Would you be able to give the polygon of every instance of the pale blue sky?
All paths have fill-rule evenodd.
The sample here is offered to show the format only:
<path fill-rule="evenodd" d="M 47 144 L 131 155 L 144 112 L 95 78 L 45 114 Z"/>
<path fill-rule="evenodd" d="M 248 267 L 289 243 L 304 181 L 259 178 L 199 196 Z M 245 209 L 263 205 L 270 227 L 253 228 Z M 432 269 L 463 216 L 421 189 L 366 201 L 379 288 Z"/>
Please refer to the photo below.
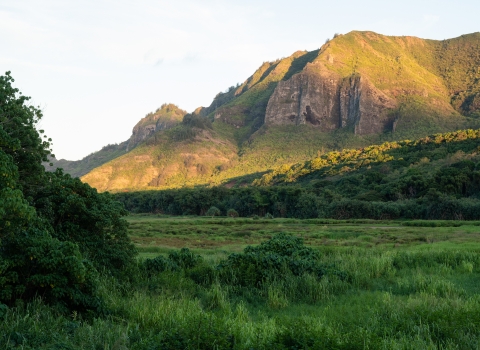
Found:
<path fill-rule="evenodd" d="M 90 0 L 75 1 L 61 0 L 0 0 L 0 74 L 10 70 L 18 88 L 44 110 L 44 117 L 41 126 L 54 141 L 54 152 L 58 158 L 79 159 L 107 144 L 125 141 L 138 120 L 165 102 L 171 102 L 190 112 L 199 106 L 208 106 L 217 93 L 248 78 L 262 62 L 288 56 L 298 50 L 315 50 L 336 33 L 346 33 L 353 30 L 369 30 L 388 35 L 409 35 L 439 40 L 479 31 L 480 0 L 357 1 L 259 0 L 228 1 L 212 0 L 193 1 L 185 0 L 166 1 Z"/>

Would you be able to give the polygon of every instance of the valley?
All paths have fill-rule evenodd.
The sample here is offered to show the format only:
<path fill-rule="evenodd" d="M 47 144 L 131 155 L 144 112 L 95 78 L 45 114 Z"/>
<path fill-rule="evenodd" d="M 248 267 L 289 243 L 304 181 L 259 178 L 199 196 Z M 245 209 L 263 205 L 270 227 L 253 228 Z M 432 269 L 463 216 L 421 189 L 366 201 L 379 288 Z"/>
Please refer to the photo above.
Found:
<path fill-rule="evenodd" d="M 293 55 L 262 64 L 247 80 L 216 95 L 210 105 L 188 112 L 168 102 L 138 121 L 129 140 L 108 145 L 77 162 L 53 158 L 51 141 L 37 127 L 43 115 L 14 85 L 9 71 L 0 80 L 0 345 L 4 349 L 412 349 L 478 349 L 480 336 L 480 76 L 480 32 L 440 41 L 356 31 L 336 36 L 314 51 L 296 51 Z"/>

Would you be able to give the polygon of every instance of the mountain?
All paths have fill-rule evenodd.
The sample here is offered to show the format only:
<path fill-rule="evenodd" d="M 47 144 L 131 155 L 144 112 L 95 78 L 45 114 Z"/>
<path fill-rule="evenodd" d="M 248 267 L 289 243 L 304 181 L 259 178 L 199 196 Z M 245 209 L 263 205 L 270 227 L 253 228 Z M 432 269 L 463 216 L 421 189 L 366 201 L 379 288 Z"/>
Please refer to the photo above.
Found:
<path fill-rule="evenodd" d="M 78 161 L 71 161 L 63 159 L 58 160 L 54 157 L 48 162 L 43 164 L 47 171 L 52 171 L 58 168 L 62 168 L 67 173 L 75 177 L 80 177 L 86 174 L 95 168 L 126 153 L 134 148 L 143 141 L 152 135 L 159 131 L 171 128 L 180 123 L 187 112 L 179 108 L 173 104 L 164 104 L 154 112 L 149 113 L 134 126 L 131 137 L 127 140 L 118 144 L 110 144 Z"/>
<path fill-rule="evenodd" d="M 71 161 L 63 159 L 59 159 L 53 158 L 49 159 L 49 162 L 43 163 L 44 166 L 47 171 L 53 171 L 58 168 L 62 168 L 67 173 L 74 177 L 81 177 L 97 167 L 124 154 L 125 154 L 128 141 L 126 141 L 119 144 L 111 144 L 104 146 L 101 150 L 94 152 L 80 160 L 76 161 Z"/>
<path fill-rule="evenodd" d="M 145 118 L 134 128 L 134 133 L 128 142 L 128 152 L 89 172 L 82 179 L 98 189 L 112 191 L 173 188 L 203 184 L 225 184 L 229 186 L 257 179 L 268 170 L 281 164 L 291 164 L 303 161 L 331 150 L 338 150 L 394 140 L 418 138 L 430 134 L 480 126 L 480 32 L 442 41 L 428 40 L 412 37 L 396 37 L 367 32 L 354 31 L 344 35 L 338 35 L 316 51 L 299 51 L 288 57 L 262 64 L 258 70 L 242 84 L 217 95 L 209 107 L 201 107 L 180 119 L 172 119 L 168 127 L 158 127 L 158 120 Z"/>
<path fill-rule="evenodd" d="M 135 147 L 149 137 L 160 131 L 169 129 L 179 124 L 187 113 L 186 111 L 182 110 L 173 104 L 164 104 L 153 113 L 149 113 L 136 124 L 132 131 L 132 135 L 129 139 L 126 149 L 127 152 Z"/>

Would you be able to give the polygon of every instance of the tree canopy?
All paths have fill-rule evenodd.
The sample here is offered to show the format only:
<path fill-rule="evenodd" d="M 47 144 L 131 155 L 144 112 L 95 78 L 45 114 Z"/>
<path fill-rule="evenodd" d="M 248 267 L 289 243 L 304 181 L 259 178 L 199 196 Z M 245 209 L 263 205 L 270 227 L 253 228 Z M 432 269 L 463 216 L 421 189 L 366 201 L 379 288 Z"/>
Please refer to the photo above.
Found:
<path fill-rule="evenodd" d="M 97 270 L 101 268 L 115 276 L 123 275 L 134 262 L 135 251 L 127 235 L 127 223 L 121 218 L 126 212 L 120 204 L 112 199 L 108 193 L 98 194 L 96 190 L 59 170 L 53 173 L 47 173 L 42 165 L 51 153 L 51 141 L 36 127 L 43 114 L 39 109 L 28 104 L 29 98 L 22 95 L 18 89 L 12 86 L 14 80 L 8 71 L 4 76 L 0 76 L 0 303 L 12 304 L 18 299 L 30 300 L 36 296 L 67 310 L 100 311 L 102 304 L 97 291 Z"/>

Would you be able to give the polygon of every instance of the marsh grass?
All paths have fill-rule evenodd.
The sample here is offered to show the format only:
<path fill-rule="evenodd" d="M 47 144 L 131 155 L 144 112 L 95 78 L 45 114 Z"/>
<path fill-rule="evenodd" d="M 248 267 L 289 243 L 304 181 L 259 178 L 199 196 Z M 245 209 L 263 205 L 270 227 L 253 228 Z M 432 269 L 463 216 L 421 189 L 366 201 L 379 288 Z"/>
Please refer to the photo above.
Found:
<path fill-rule="evenodd" d="M 204 257 L 195 267 L 143 276 L 140 269 L 135 281 L 126 286 L 105 275 L 100 288 L 108 310 L 104 315 L 64 314 L 44 305 L 40 299 L 30 304 L 19 303 L 15 308 L 0 307 L 0 348 L 13 349 L 340 349 L 478 349 L 480 345 L 480 247 L 476 244 L 478 226 L 441 226 L 437 227 L 403 226 L 397 222 L 365 223 L 290 221 L 276 219 L 265 221 L 240 220 L 233 225 L 223 219 L 205 220 L 179 218 L 171 219 L 136 217 L 129 220 L 136 223 L 130 232 L 135 241 L 147 226 L 157 242 L 150 251 L 139 246 L 141 254 L 139 264 L 148 256 L 157 252 L 165 257 L 177 247 L 167 239 L 174 227 L 187 246 L 198 239 L 226 238 L 222 246 L 207 245 L 197 248 L 191 246 L 191 251 Z M 278 276 L 255 287 L 223 283 L 215 267 L 232 252 L 240 252 L 247 243 L 240 232 L 249 232 L 248 240 L 255 244 L 273 237 L 278 230 L 303 237 L 306 245 L 318 250 L 321 264 L 328 264 L 344 274 L 327 274 L 320 278 L 311 274 Z M 421 237 L 434 237 L 439 241 L 429 242 Z"/>

